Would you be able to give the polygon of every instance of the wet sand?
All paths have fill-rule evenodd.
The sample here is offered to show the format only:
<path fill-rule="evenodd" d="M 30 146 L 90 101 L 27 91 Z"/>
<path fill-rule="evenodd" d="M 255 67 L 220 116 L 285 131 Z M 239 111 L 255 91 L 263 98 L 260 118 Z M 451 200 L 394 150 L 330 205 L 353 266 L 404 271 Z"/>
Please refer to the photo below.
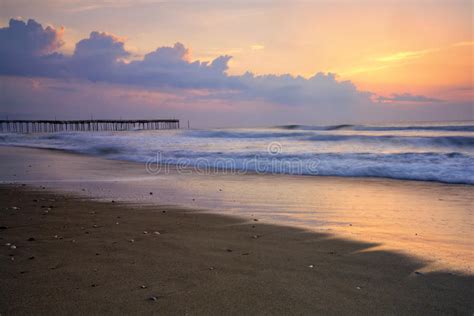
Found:
<path fill-rule="evenodd" d="M 450 271 L 473 275 L 472 264 L 474 260 L 474 219 L 473 214 L 474 186 L 446 184 L 429 182 L 365 178 L 315 177 L 268 174 L 230 174 L 223 172 L 198 172 L 187 169 L 178 170 L 155 165 L 147 171 L 144 163 L 138 163 L 112 160 L 57 151 L 14 147 L 0 147 L 0 183 L 17 183 L 75 195 L 90 199 L 108 201 L 112 200 L 141 205 L 172 205 L 219 214 L 234 215 L 249 220 L 255 216 L 265 223 L 302 228 L 319 233 L 330 233 L 340 237 L 366 242 L 375 245 L 371 249 L 395 251 L 417 257 L 424 262 L 423 272 Z"/>
<path fill-rule="evenodd" d="M 373 245 L 288 227 L 264 224 L 259 221 L 248 221 L 228 216 L 222 216 L 162 206 L 135 207 L 121 203 L 90 201 L 70 195 L 30 189 L 24 186 L 4 186 L 0 188 L 1 211 L 0 216 L 1 233 L 0 314 L 189 314 L 193 315 L 216 314 L 375 314 L 473 314 L 473 277 L 459 274 L 417 272 L 425 264 L 410 257 L 387 251 L 364 251 Z"/>
<path fill-rule="evenodd" d="M 0 159 L 2 163 L 0 193 L 0 257 L 0 314 L 235 314 L 460 314 L 471 315 L 474 310 L 474 278 L 469 270 L 472 253 L 472 219 L 469 206 L 470 187 L 368 179 L 341 179 L 257 175 L 233 176 L 197 175 L 173 172 L 150 175 L 144 171 L 144 165 L 35 149 L 0 147 Z M 447 258 L 448 268 L 427 269 L 435 257 Z M 294 206 L 314 210 L 308 214 L 295 212 Z M 456 263 L 469 268 L 456 270 Z M 311 229 L 321 223 L 323 230 Z M 177 203 L 186 207 L 167 206 Z"/>

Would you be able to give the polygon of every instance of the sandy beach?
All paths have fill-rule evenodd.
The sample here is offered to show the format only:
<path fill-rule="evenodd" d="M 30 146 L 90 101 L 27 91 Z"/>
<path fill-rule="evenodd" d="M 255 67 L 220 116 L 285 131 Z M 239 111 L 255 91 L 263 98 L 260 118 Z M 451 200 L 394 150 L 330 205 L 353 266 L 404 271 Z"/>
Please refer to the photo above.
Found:
<path fill-rule="evenodd" d="M 451 273 L 419 273 L 422 263 L 405 256 L 385 251 L 364 252 L 370 245 L 287 227 L 261 224 L 257 221 L 244 221 L 231 217 L 206 214 L 159 206 L 135 208 L 117 203 L 93 202 L 66 195 L 30 190 L 24 187 L 2 186 L 0 191 L 2 210 L 1 215 L 2 267 L 1 271 L 0 308 L 2 314 L 196 314 L 312 314 L 316 313 L 335 314 L 472 314 L 473 276 L 455 275 Z"/>
<path fill-rule="evenodd" d="M 234 216 L 204 212 L 200 209 L 172 207 L 152 201 L 144 203 L 88 198 L 87 193 L 61 192 L 32 181 L 21 184 L 22 175 L 14 173 L 18 181 L 8 180 L 4 169 L 4 183 L 0 190 L 2 210 L 0 214 L 2 263 L 0 293 L 0 313 L 5 314 L 119 314 L 188 314 L 193 315 L 216 314 L 374 314 L 473 314 L 473 278 L 471 274 L 448 271 L 423 271 L 428 262 L 398 252 L 373 248 L 378 244 L 353 240 L 330 232 L 324 233 L 282 225 L 271 224 L 256 215 Z M 37 154 L 45 151 L 2 147 L 3 161 L 7 165 L 9 155 L 28 157 L 27 152 L 36 154 L 35 165 L 41 165 L 41 160 L 52 162 L 52 156 Z M 96 170 L 92 158 L 84 158 L 91 170 Z M 100 177 L 105 178 L 103 173 L 113 172 L 97 168 Z M 87 171 L 83 172 L 82 186 L 86 186 Z M 80 170 L 82 165 L 72 163 L 68 167 Z M 61 174 L 60 164 L 56 161 L 55 173 Z M 41 172 L 54 173 L 44 165 Z M 124 163 L 108 161 L 111 166 Z M 62 157 L 69 154 L 57 153 Z"/>

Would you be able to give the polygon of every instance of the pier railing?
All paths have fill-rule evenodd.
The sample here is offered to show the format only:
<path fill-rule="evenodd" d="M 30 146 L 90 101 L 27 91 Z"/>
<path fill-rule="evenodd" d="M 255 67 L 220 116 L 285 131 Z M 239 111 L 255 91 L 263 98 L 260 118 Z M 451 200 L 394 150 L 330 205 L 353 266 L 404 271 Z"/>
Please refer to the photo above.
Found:
<path fill-rule="evenodd" d="M 67 131 L 113 131 L 142 130 L 152 130 L 175 129 L 179 129 L 179 120 L 175 119 L 162 119 L 160 120 L 0 120 L 0 132 L 5 133 L 45 133 Z"/>

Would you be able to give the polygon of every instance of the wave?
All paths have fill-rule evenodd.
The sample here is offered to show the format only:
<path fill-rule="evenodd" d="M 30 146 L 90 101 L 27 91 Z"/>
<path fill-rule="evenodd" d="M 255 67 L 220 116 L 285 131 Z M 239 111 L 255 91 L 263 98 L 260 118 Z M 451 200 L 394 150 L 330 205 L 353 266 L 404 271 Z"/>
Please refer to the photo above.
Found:
<path fill-rule="evenodd" d="M 474 148 L 474 137 L 462 136 L 437 136 L 429 137 L 397 136 L 378 136 L 356 135 L 315 135 L 306 138 L 306 140 L 313 141 L 352 142 L 360 142 L 385 143 L 389 142 L 394 144 L 405 145 L 430 146 L 440 146 Z"/>
<path fill-rule="evenodd" d="M 430 181 L 459 184 L 474 184 L 474 159 L 468 155 L 456 152 L 442 154 L 433 152 L 419 153 L 376 154 L 372 153 L 351 153 L 339 154 L 333 153 L 276 155 L 262 153 L 246 154 L 225 154 L 218 152 L 190 152 L 180 151 L 167 153 L 159 157 L 159 163 L 192 167 L 197 167 L 199 172 L 215 172 L 222 169 L 233 172 L 240 173 L 248 171 L 260 173 L 324 176 L 357 177 L 368 177 L 387 178 L 405 180 Z"/>
<path fill-rule="evenodd" d="M 256 139 L 289 138 L 299 140 L 319 142 L 335 142 L 370 143 L 374 144 L 379 143 L 389 143 L 397 145 L 436 146 L 474 148 L 474 137 L 466 136 L 414 136 L 376 135 L 365 135 L 317 134 L 309 132 L 294 132 L 290 133 L 286 132 L 264 131 L 239 131 L 207 130 L 186 131 L 184 136 L 199 138 L 246 139 Z"/>
<path fill-rule="evenodd" d="M 289 130 L 303 130 L 326 131 L 335 130 L 350 129 L 354 127 L 354 125 L 346 124 L 341 124 L 339 125 L 320 126 L 300 125 L 289 125 L 277 126 L 276 128 L 284 129 Z"/>
<path fill-rule="evenodd" d="M 362 131 L 411 131 L 415 130 L 424 131 L 440 131 L 463 132 L 474 132 L 474 125 L 424 125 L 402 126 L 381 126 L 359 125 L 342 124 L 340 125 L 319 126 L 301 125 L 291 125 L 277 126 L 277 128 L 285 130 L 300 130 L 307 131 L 311 130 L 316 131 L 347 130 Z"/>
<path fill-rule="evenodd" d="M 170 132 L 157 131 L 101 132 L 94 133 L 84 132 L 63 132 L 51 134 L 0 134 L 0 145 L 11 145 L 62 150 L 112 159 L 132 161 L 144 163 L 160 154 L 163 163 L 197 165 L 212 168 L 219 167 L 245 171 L 350 177 L 381 177 L 397 179 L 432 181 L 452 183 L 474 184 L 474 135 L 448 132 L 414 133 L 410 132 L 384 133 L 356 132 L 357 125 L 336 125 L 324 127 L 324 131 L 315 131 L 313 127 L 303 127 L 296 125 L 277 128 L 265 129 L 193 130 L 181 130 Z M 277 143 L 276 152 L 269 151 L 269 145 Z M 327 130 L 350 130 L 354 132 L 332 132 Z"/>

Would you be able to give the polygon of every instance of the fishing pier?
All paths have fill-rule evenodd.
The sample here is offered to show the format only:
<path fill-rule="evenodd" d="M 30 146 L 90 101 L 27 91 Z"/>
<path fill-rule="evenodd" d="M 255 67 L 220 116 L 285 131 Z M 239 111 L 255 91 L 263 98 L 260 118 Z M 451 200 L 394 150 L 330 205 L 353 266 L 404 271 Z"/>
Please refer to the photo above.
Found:
<path fill-rule="evenodd" d="M 0 133 L 47 133 L 69 131 L 83 131 L 87 132 L 100 131 L 118 131 L 141 130 L 155 130 L 176 129 L 180 128 L 179 120 L 175 119 L 161 119 L 159 120 L 0 120 Z"/>

